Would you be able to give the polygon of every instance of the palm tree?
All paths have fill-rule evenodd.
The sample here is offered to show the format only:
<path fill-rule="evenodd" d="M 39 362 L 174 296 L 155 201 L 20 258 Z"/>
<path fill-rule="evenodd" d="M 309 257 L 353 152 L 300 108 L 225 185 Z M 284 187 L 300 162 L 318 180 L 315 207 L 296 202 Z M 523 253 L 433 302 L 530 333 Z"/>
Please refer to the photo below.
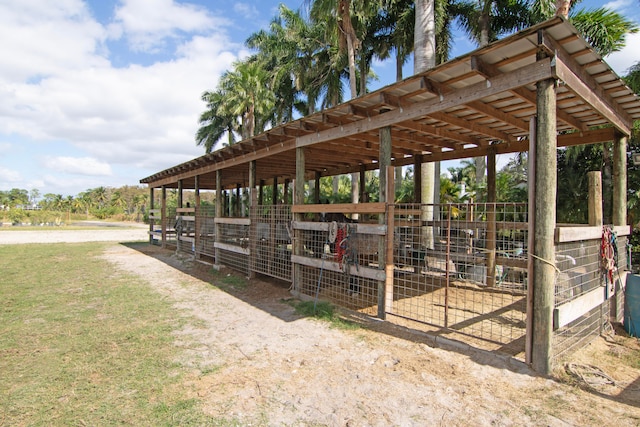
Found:
<path fill-rule="evenodd" d="M 258 62 L 251 59 L 236 63 L 233 71 L 225 73 L 222 77 L 220 83 L 225 93 L 225 109 L 241 120 L 241 137 L 245 139 L 255 135 L 257 129 L 263 131 L 271 116 L 274 101 L 273 95 L 267 83 L 269 77 L 266 70 L 262 68 Z"/>
<path fill-rule="evenodd" d="M 350 0 L 314 0 L 310 9 L 310 18 L 316 22 L 327 22 L 327 40 L 338 40 L 338 54 L 346 54 L 348 61 L 350 96 L 354 98 L 358 96 L 356 65 L 356 57 L 362 45 L 362 38 L 366 31 L 367 25 L 377 13 L 377 1 L 367 0 L 358 1 L 352 4 Z M 359 203 L 359 174 L 356 172 L 351 174 L 351 194 L 353 203 Z M 362 84 L 360 89 L 364 91 L 366 85 Z M 356 31 L 356 26 L 360 31 L 361 38 Z M 361 79 L 366 79 L 366 75 L 361 75 Z M 333 84 L 338 83 L 335 79 Z"/>
<path fill-rule="evenodd" d="M 640 62 L 637 62 L 627 70 L 627 75 L 623 78 L 626 83 L 636 94 L 640 94 Z"/>
<path fill-rule="evenodd" d="M 527 0 L 465 0 L 457 3 L 453 10 L 465 32 L 481 47 L 487 46 L 491 42 L 497 40 L 500 35 L 527 27 L 529 23 Z M 476 185 L 481 186 L 485 178 L 486 164 L 485 157 L 475 157 Z"/>
<path fill-rule="evenodd" d="M 531 24 L 539 23 L 556 15 L 564 16 L 578 29 L 581 34 L 594 48 L 600 55 L 605 56 L 613 52 L 618 51 L 624 47 L 626 34 L 638 32 L 638 27 L 634 22 L 627 19 L 616 11 L 604 7 L 588 10 L 576 10 L 576 6 L 580 1 L 573 2 L 566 0 L 533 0 L 529 6 L 528 13 Z"/>
<path fill-rule="evenodd" d="M 216 144 L 226 133 L 228 137 L 228 145 L 235 143 L 234 133 L 237 129 L 236 118 L 226 111 L 224 102 L 225 98 L 225 93 L 220 89 L 213 92 L 205 92 L 202 96 L 202 100 L 207 104 L 207 108 L 201 115 L 199 120 L 200 126 L 196 135 L 196 145 L 204 145 L 206 153 L 210 153 L 214 149 Z"/>
<path fill-rule="evenodd" d="M 274 96 L 269 84 L 269 74 L 254 57 L 244 61 L 235 63 L 233 70 L 224 73 L 215 92 L 206 92 L 202 98 L 207 104 L 208 108 L 200 117 L 201 126 L 196 135 L 196 141 L 198 145 L 204 145 L 209 153 L 224 134 L 228 132 L 230 145 L 234 141 L 233 132 L 239 132 L 242 139 L 246 139 L 264 130 L 268 123 L 274 119 L 273 109 L 274 101 Z"/>
<path fill-rule="evenodd" d="M 356 53 L 360 48 L 361 41 L 356 33 L 352 20 L 352 7 L 351 0 L 316 0 L 311 3 L 310 14 L 312 21 L 319 22 L 323 21 L 328 23 L 327 28 L 327 40 L 331 40 L 336 35 L 340 53 L 346 53 L 348 61 L 349 82 L 352 99 L 357 96 L 356 63 Z M 356 3 L 357 5 L 366 7 L 371 1 L 364 0 Z"/>
<path fill-rule="evenodd" d="M 498 39 L 501 35 L 524 28 L 529 26 L 528 7 L 528 0 L 464 0 L 456 3 L 452 11 L 458 19 L 462 27 L 473 40 L 477 43 L 479 47 L 483 47 Z"/>

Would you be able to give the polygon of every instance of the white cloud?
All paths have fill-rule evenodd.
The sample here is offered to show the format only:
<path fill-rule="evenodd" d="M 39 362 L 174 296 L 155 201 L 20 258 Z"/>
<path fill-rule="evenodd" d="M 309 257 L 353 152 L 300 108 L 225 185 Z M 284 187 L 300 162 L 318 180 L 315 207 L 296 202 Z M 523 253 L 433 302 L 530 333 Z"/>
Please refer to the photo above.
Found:
<path fill-rule="evenodd" d="M 21 179 L 21 175 L 19 172 L 5 168 L 0 166 L 0 182 L 9 183 L 15 183 L 20 181 Z"/>
<path fill-rule="evenodd" d="M 84 3 L 77 0 L 47 1 L 26 0 L 18 2 L 0 2 L 0 51 L 2 55 L 2 66 L 0 70 L 0 82 L 5 81 L 13 82 L 31 80 L 38 80 L 44 77 L 61 73 L 67 70 L 95 66 L 102 66 L 106 64 L 105 58 L 96 53 L 107 34 L 102 27 L 92 19 Z"/>
<path fill-rule="evenodd" d="M 112 175 L 111 167 L 108 163 L 102 162 L 94 158 L 87 157 L 81 158 L 61 156 L 55 157 L 47 157 L 43 159 L 43 166 L 48 169 L 58 172 L 68 173 L 74 175 L 101 176 L 108 176 Z"/>
<path fill-rule="evenodd" d="M 236 2 L 233 6 L 234 11 L 248 19 L 254 19 L 260 17 L 260 13 L 256 7 L 252 4 L 244 3 L 240 2 Z"/>
<path fill-rule="evenodd" d="M 623 76 L 627 74 L 627 70 L 633 65 L 640 60 L 640 33 L 626 35 L 626 46 L 621 51 L 612 53 L 603 59 L 614 69 L 619 76 Z"/>
<path fill-rule="evenodd" d="M 180 38 L 186 33 L 208 33 L 217 27 L 226 25 L 225 20 L 214 17 L 204 8 L 191 4 L 177 3 L 172 0 L 124 0 L 116 10 L 114 23 L 110 26 L 109 33 L 115 35 L 123 34 L 127 36 L 132 47 L 136 50 L 153 52 L 164 43 L 167 38 Z"/>
<path fill-rule="evenodd" d="M 194 136 L 198 128 L 198 117 L 205 107 L 200 94 L 216 87 L 219 76 L 238 58 L 242 46 L 232 43 L 224 33 L 191 34 L 178 41 L 173 59 L 145 66 L 137 65 L 115 68 L 101 54 L 102 38 L 106 32 L 105 28 L 90 20 L 83 4 L 77 1 L 62 1 L 56 13 L 48 13 L 52 20 L 48 25 L 60 32 L 57 39 L 65 42 L 51 50 L 64 51 L 70 49 L 73 59 L 61 59 L 58 64 L 55 56 L 38 57 L 39 38 L 27 37 L 25 50 L 30 65 L 24 71 L 15 67 L 0 67 L 0 133 L 5 141 L 12 141 L 12 134 L 24 139 L 52 145 L 64 141 L 78 152 L 61 151 L 59 156 L 85 157 L 91 161 L 82 163 L 91 167 L 81 167 L 76 159 L 49 159 L 46 163 L 53 171 L 104 176 L 114 173 L 114 165 L 125 171 L 113 185 L 131 184 L 156 171 L 203 154 L 205 149 L 196 146 Z M 170 12 L 184 16 L 175 23 L 155 26 L 161 30 L 179 29 L 183 31 L 202 28 L 205 22 L 212 23 L 211 18 L 204 12 L 199 24 L 187 24 L 188 18 L 196 19 L 196 9 L 177 7 Z M 46 11 L 40 11 L 33 16 L 14 14 L 15 22 L 10 23 L 13 30 L 26 34 L 34 22 L 40 22 Z M 26 174 L 48 186 L 70 187 L 71 183 L 53 176 L 44 177 L 41 170 Z M 1 42 L 0 54 L 3 58 L 22 55 L 13 45 Z M 72 180 L 82 192 L 92 182 L 85 180 Z M 157 2 L 159 8 L 176 6 L 171 1 Z M 8 23 L 3 14 L 5 7 L 0 5 L 0 23 Z M 37 79 L 33 80 L 34 70 L 47 70 Z M 45 2 L 41 6 L 45 9 L 56 2 Z M 71 24 L 79 21 L 85 22 L 86 27 Z M 138 5 L 143 3 L 129 2 L 125 6 Z M 81 45 L 73 41 L 85 39 Z M 21 179 L 14 173 L 12 180 Z M 0 150 L 9 149 L 3 143 Z"/>
<path fill-rule="evenodd" d="M 614 1 L 610 1 L 603 5 L 604 8 L 616 10 L 621 10 L 626 8 L 630 6 L 632 6 L 633 2 L 632 0 L 616 0 Z"/>

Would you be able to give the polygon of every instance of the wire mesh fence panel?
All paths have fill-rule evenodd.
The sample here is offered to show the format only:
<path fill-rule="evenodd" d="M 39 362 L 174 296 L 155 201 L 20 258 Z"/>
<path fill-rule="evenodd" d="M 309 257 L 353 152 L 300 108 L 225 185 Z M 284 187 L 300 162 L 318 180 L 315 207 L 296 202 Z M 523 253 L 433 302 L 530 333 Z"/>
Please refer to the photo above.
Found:
<path fill-rule="evenodd" d="M 216 263 L 221 264 L 248 275 L 249 271 L 249 259 L 250 251 L 249 247 L 250 243 L 249 239 L 250 223 L 250 219 L 236 218 L 218 218 L 218 230 L 217 239 L 215 244 L 216 252 Z"/>
<path fill-rule="evenodd" d="M 176 234 L 176 250 L 182 254 L 191 255 L 195 255 L 196 225 L 195 208 L 178 208 L 176 211 L 176 217 L 174 226 Z"/>
<path fill-rule="evenodd" d="M 318 268 L 309 266 L 301 266 L 300 286 L 299 291 L 306 296 L 333 303 L 342 307 L 352 310 L 371 315 L 377 315 L 378 299 L 378 286 L 377 281 L 354 275 L 341 271 L 329 270 L 322 267 Z"/>
<path fill-rule="evenodd" d="M 622 291 L 620 271 L 628 269 L 627 236 L 609 235 L 610 227 L 604 226 L 601 237 L 557 243 L 556 248 L 556 262 L 557 272 L 555 290 L 555 311 L 553 345 L 553 358 L 557 359 L 572 352 L 586 344 L 601 333 L 605 324 L 612 320 L 619 320 L 623 318 L 624 302 L 624 295 Z M 576 238 L 581 236 L 577 233 Z"/>
<path fill-rule="evenodd" d="M 521 342 L 525 334 L 527 278 L 527 208 L 525 204 L 504 203 L 498 204 L 397 205 L 394 209 L 394 299 L 392 313 L 410 319 L 453 330 L 485 340 L 505 344 Z"/>
<path fill-rule="evenodd" d="M 166 216 L 165 220 L 166 228 L 166 235 L 165 244 L 169 246 L 176 247 L 176 228 L 175 230 L 176 222 L 176 207 L 168 207 L 166 210 Z"/>
<path fill-rule="evenodd" d="M 301 275 L 297 281 L 298 291 L 305 295 L 326 300 L 347 308 L 374 315 L 378 313 L 378 304 L 379 286 L 384 280 L 384 271 L 379 260 L 380 241 L 385 239 L 383 231 L 375 225 L 331 222 L 323 223 L 303 222 L 294 225 L 299 231 L 303 244 L 303 254 L 293 257 L 297 264 L 301 264 Z"/>
<path fill-rule="evenodd" d="M 250 235 L 251 261 L 251 269 L 255 272 L 291 282 L 291 205 L 259 205 L 252 208 L 250 213 L 251 225 Z"/>
<path fill-rule="evenodd" d="M 561 358 L 586 345 L 598 336 L 603 330 L 604 325 L 608 318 L 609 309 L 609 301 L 605 301 L 604 303 L 590 310 L 567 325 L 555 331 L 553 335 L 552 350 L 552 363 L 556 364 Z"/>
<path fill-rule="evenodd" d="M 204 205 L 197 208 L 196 212 L 198 231 L 198 241 L 196 251 L 197 249 L 198 254 L 206 256 L 211 258 L 215 257 L 215 243 L 216 239 L 215 230 L 216 230 L 214 218 L 215 218 L 215 206 L 211 205 Z"/>
<path fill-rule="evenodd" d="M 219 264 L 237 271 L 245 275 L 249 275 L 249 256 L 246 254 L 224 249 L 218 249 L 218 258 L 216 262 Z"/>
<path fill-rule="evenodd" d="M 594 239 L 569 242 L 564 242 L 556 244 L 556 265 L 557 269 L 555 289 L 555 307 L 559 306 L 580 296 L 596 288 L 601 287 L 603 275 L 602 276 L 600 249 L 601 247 L 601 239 Z"/>

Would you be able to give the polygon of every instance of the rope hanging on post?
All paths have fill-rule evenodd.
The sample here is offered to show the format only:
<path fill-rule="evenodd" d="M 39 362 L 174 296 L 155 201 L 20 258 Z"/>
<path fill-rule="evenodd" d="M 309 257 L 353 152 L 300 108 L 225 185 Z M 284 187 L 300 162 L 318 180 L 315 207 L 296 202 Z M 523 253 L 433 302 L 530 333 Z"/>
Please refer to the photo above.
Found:
<path fill-rule="evenodd" d="M 608 225 L 603 228 L 600 253 L 601 257 L 601 265 L 604 273 L 609 283 L 613 283 L 613 274 L 617 264 L 618 253 L 617 252 L 617 241 L 615 232 Z"/>

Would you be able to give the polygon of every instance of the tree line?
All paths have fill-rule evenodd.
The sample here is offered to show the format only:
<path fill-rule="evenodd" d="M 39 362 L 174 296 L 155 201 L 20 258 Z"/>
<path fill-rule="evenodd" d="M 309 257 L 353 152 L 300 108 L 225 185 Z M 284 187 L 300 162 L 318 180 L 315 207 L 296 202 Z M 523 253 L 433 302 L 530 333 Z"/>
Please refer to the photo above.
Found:
<path fill-rule="evenodd" d="M 146 216 L 149 204 L 149 193 L 147 188 L 139 186 L 123 186 L 118 188 L 100 187 L 84 191 L 75 196 L 64 196 L 60 194 L 48 193 L 41 196 L 40 191 L 36 189 L 30 191 L 16 188 L 6 191 L 0 191 L 0 208 L 3 212 L 3 216 L 9 218 L 12 223 L 19 223 L 26 222 L 34 224 L 45 223 L 57 223 L 68 221 L 72 214 L 76 218 L 94 218 L 101 219 L 114 218 L 124 220 L 142 221 Z"/>

